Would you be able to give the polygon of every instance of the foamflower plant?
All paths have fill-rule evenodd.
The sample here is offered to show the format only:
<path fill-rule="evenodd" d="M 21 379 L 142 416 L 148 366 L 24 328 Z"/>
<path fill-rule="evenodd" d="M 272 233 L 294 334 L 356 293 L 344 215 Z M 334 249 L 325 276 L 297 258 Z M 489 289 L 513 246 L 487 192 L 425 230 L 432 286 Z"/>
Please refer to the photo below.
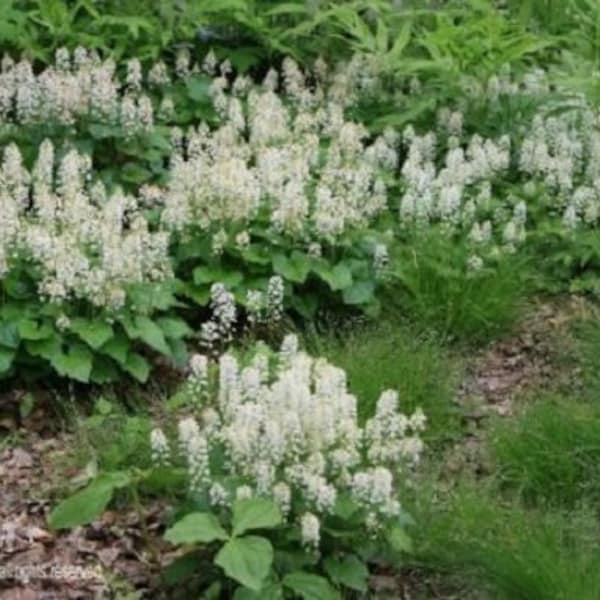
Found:
<path fill-rule="evenodd" d="M 251 590 L 262 598 L 286 589 L 301 595 L 314 585 L 322 598 L 336 597 L 343 587 L 366 591 L 369 559 L 382 553 L 407 549 L 409 542 L 403 527 L 407 521 L 398 495 L 424 449 L 419 435 L 427 420 L 420 409 L 408 417 L 398 411 L 398 394 L 391 390 L 382 392 L 374 415 L 362 427 L 357 421 L 357 399 L 348 391 L 345 372 L 321 358 L 313 358 L 298 349 L 298 338 L 288 334 L 277 354 L 260 347 L 249 361 L 241 361 L 228 352 L 220 357 L 217 365 L 195 355 L 190 376 L 200 397 L 192 413 L 178 422 L 176 441 L 157 427 L 151 434 L 152 455 L 157 469 L 185 469 L 187 484 L 187 503 L 165 535 L 166 540 L 195 552 L 200 547 L 212 566 L 205 567 L 222 586 L 241 586 L 240 597 Z"/>

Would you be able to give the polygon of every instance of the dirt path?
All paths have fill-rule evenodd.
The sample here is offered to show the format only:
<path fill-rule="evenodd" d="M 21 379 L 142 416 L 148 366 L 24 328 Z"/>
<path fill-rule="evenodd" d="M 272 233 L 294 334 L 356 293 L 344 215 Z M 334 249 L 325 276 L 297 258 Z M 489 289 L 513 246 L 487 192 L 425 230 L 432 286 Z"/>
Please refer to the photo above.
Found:
<path fill-rule="evenodd" d="M 564 389 L 578 384 L 578 368 L 574 359 L 576 344 L 572 331 L 573 323 L 581 319 L 590 318 L 592 309 L 584 299 L 574 297 L 567 300 L 539 303 L 530 310 L 510 335 L 503 339 L 493 342 L 467 362 L 466 374 L 456 399 L 466 422 L 467 435 L 448 453 L 447 468 L 451 474 L 456 474 L 464 469 L 480 474 L 489 472 L 490 466 L 483 450 L 483 440 L 490 417 L 497 416 L 508 418 L 518 413 L 536 394 Z"/>

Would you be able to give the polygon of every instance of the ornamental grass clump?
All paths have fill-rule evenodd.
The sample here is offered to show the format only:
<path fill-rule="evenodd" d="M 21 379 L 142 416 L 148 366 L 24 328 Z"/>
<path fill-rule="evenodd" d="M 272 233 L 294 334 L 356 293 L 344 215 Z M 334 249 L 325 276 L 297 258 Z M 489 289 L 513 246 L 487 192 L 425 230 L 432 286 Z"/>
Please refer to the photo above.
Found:
<path fill-rule="evenodd" d="M 215 366 L 207 368 L 206 359 L 194 358 L 193 387 L 201 394 L 196 414 L 182 418 L 178 425 L 177 442 L 168 443 L 161 429 L 154 430 L 151 439 L 157 468 L 183 463 L 187 474 L 189 505 L 201 509 L 189 512 L 167 532 L 166 538 L 175 543 L 208 543 L 218 539 L 227 540 L 215 560 L 230 578 L 258 591 L 267 585 L 286 585 L 287 568 L 272 563 L 272 547 L 277 551 L 294 552 L 309 577 L 327 570 L 327 561 L 368 560 L 384 548 L 397 548 L 407 541 L 401 525 L 407 521 L 400 502 L 400 491 L 420 457 L 424 447 L 419 435 L 425 427 L 425 416 L 419 408 L 410 417 L 399 412 L 399 395 L 391 389 L 382 393 L 373 416 L 361 427 L 357 420 L 357 399 L 347 389 L 345 372 L 321 358 L 316 359 L 299 350 L 296 337 L 288 334 L 276 356 L 261 348 L 245 366 L 230 353 L 222 355 Z M 271 551 L 271 559 L 263 577 L 249 583 L 240 572 L 221 563 L 226 548 L 246 538 L 236 537 L 236 522 L 249 506 L 255 507 L 244 529 L 273 529 L 263 540 Z M 233 536 L 216 537 L 187 528 L 192 522 L 209 522 L 222 528 L 233 523 Z M 361 551 L 353 543 L 360 539 Z M 265 525 L 265 515 L 271 515 Z"/>

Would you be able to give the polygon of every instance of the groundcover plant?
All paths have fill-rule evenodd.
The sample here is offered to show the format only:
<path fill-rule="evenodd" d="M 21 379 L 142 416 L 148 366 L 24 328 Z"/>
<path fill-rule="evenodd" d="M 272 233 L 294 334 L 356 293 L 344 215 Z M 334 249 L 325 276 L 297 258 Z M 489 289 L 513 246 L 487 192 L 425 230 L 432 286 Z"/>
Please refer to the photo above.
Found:
<path fill-rule="evenodd" d="M 60 578 L 23 578 L 18 568 L 32 543 L 52 563 L 78 534 L 114 543 L 72 560 L 96 568 L 93 594 L 107 597 L 296 598 L 599 598 L 596 484 L 597 299 L 600 292 L 600 8 L 589 0 L 538 1 L 444 0 L 150 2 L 6 0 L 0 8 L 0 471 L 7 481 L 26 482 L 13 501 L 0 500 L 0 563 L 9 565 L 0 582 L 11 598 L 27 591 L 66 594 Z M 28 509 L 37 490 L 50 499 L 37 514 Z M 59 448 L 58 457 L 35 454 L 41 440 Z M 143 575 L 130 577 L 132 560 Z"/>

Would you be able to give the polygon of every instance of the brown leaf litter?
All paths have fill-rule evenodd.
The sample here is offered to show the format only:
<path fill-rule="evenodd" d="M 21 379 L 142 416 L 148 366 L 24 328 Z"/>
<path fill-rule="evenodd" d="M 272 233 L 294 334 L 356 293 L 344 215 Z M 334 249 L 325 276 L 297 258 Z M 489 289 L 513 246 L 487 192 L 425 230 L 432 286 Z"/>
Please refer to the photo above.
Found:
<path fill-rule="evenodd" d="M 149 590 L 155 587 L 159 569 L 151 560 L 146 548 L 138 515 L 131 512 L 118 513 L 107 510 L 100 520 L 84 527 L 79 527 L 67 532 L 56 532 L 49 529 L 46 518 L 56 501 L 50 496 L 57 482 L 52 469 L 57 470 L 51 455 L 61 451 L 71 440 L 65 437 L 44 439 L 38 437 L 28 441 L 28 445 L 5 449 L 0 454 L 0 479 L 3 483 L 0 498 L 0 600 L 46 600 L 149 597 Z M 159 507 L 150 507 L 145 514 L 146 524 L 150 530 L 158 530 L 163 517 Z M 126 595 L 135 589 L 136 595 Z"/>

